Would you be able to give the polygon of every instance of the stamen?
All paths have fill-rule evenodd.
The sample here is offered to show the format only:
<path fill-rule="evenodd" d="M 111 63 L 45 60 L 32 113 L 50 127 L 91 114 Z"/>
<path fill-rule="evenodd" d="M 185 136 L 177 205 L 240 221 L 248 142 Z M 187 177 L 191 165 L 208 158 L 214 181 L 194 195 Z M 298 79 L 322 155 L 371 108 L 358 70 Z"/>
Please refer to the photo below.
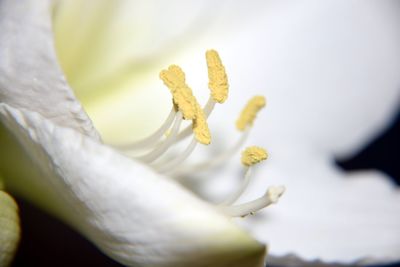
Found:
<path fill-rule="evenodd" d="M 120 145 L 114 145 L 115 148 L 120 149 L 124 151 L 134 150 L 144 148 L 152 145 L 156 143 L 171 126 L 176 116 L 176 112 L 174 107 L 173 107 L 170 112 L 167 118 L 164 122 L 159 129 L 149 136 L 141 140 L 134 142 L 130 144 Z"/>
<path fill-rule="evenodd" d="M 205 171 L 212 168 L 220 165 L 223 163 L 228 161 L 231 157 L 237 153 L 247 139 L 250 131 L 249 130 L 245 130 L 239 140 L 230 149 L 223 151 L 216 155 L 212 159 L 208 159 L 202 162 L 194 164 L 188 165 L 182 165 L 179 169 L 175 169 L 172 175 L 177 177 L 186 175 L 192 173 L 196 172 Z"/>
<path fill-rule="evenodd" d="M 175 170 L 173 174 L 176 176 L 180 176 L 196 171 L 203 171 L 219 165 L 222 163 L 227 161 L 230 157 L 236 153 L 243 144 L 247 138 L 249 133 L 250 128 L 245 126 L 242 130 L 243 134 L 242 136 L 233 148 L 219 154 L 210 159 L 203 162 L 192 165 L 181 166 L 179 169 Z M 242 111 L 240 117 L 238 121 L 244 121 L 244 125 L 253 125 L 256 114 L 265 104 L 265 98 L 261 96 L 256 96 L 251 99 L 246 106 Z M 191 129 L 186 129 L 180 133 L 177 138 L 177 143 L 191 133 L 186 131 Z M 211 97 L 210 97 L 204 110 L 208 110 L 207 107 L 212 103 L 216 104 Z"/>
<path fill-rule="evenodd" d="M 204 170 L 215 166 L 227 161 L 232 155 L 236 153 L 246 140 L 257 114 L 265 105 L 265 98 L 261 96 L 256 96 L 251 99 L 242 111 L 236 123 L 237 128 L 242 132 L 242 136 L 233 147 L 203 162 L 192 165 L 181 165 L 191 155 L 198 143 L 205 144 L 211 144 L 211 134 L 207 123 L 207 119 L 213 110 L 216 103 L 223 103 L 228 97 L 229 86 L 225 69 L 218 54 L 215 50 L 208 50 L 206 56 L 209 79 L 210 96 L 204 108 L 200 106 L 191 89 L 186 83 L 185 74 L 178 65 L 170 65 L 167 69 L 160 71 L 160 77 L 172 94 L 173 100 L 173 107 L 168 117 L 158 130 L 146 138 L 132 144 L 118 147 L 131 153 L 143 153 L 142 149 L 148 153 L 134 157 L 147 164 L 159 173 L 164 173 L 174 176 L 181 176 L 193 172 Z M 246 216 L 274 203 L 276 203 L 285 190 L 284 186 L 274 186 L 269 188 L 263 196 L 253 201 L 238 205 L 233 205 L 240 197 L 247 188 L 251 178 L 252 166 L 264 160 L 268 157 L 267 153 L 263 148 L 252 146 L 243 151 L 241 160 L 246 169 L 241 186 L 223 202 L 215 207 L 231 217 Z M 180 154 L 174 157 L 163 156 L 170 147 L 192 134 L 194 135 L 192 140 Z M 180 127 L 183 119 L 192 120 L 192 124 L 180 132 Z"/>
<path fill-rule="evenodd" d="M 175 65 L 171 65 L 167 70 L 162 70 L 160 73 L 160 77 L 163 81 L 165 85 L 169 88 L 173 96 L 173 100 L 178 109 L 182 112 L 183 118 L 187 120 L 190 119 L 194 119 L 196 115 L 196 111 L 197 107 L 196 104 L 197 102 L 193 95 L 192 91 L 186 83 L 185 78 L 185 74 L 179 66 Z"/>
<path fill-rule="evenodd" d="M 268 156 L 266 150 L 260 147 L 254 146 L 253 146 L 245 149 L 242 153 L 242 159 L 241 157 L 242 164 L 248 167 L 256 164 L 262 161 L 267 159 Z"/>
<path fill-rule="evenodd" d="M 248 167 L 245 172 L 244 178 L 241 186 L 240 186 L 238 191 L 233 194 L 224 201 L 219 204 L 221 206 L 227 206 L 231 205 L 238 200 L 248 186 L 250 181 L 252 170 L 252 168 Z"/>
<path fill-rule="evenodd" d="M 193 130 L 195 137 L 199 143 L 207 145 L 210 144 L 211 140 L 211 136 L 209 128 L 206 119 L 205 115 L 202 109 L 198 103 L 197 102 L 196 109 L 196 115 L 194 119 L 193 120 Z"/>
<path fill-rule="evenodd" d="M 210 144 L 211 140 L 211 136 L 206 120 L 204 113 L 201 107 L 198 103 L 192 92 L 192 91 L 186 83 L 185 78 L 185 74 L 179 66 L 175 65 L 171 65 L 168 69 L 161 71 L 160 76 L 164 83 L 170 90 L 173 96 L 173 100 L 177 107 L 182 113 L 184 119 L 192 119 L 193 123 L 192 125 L 195 136 L 198 141 L 203 144 Z"/>
<path fill-rule="evenodd" d="M 151 163 L 165 153 L 175 141 L 178 132 L 182 121 L 182 113 L 178 112 L 173 126 L 170 134 L 160 145 L 156 146 L 156 148 L 150 152 L 142 156 L 137 157 L 137 159 L 143 161 L 147 163 Z"/>
<path fill-rule="evenodd" d="M 206 104 L 203 109 L 205 118 L 207 119 L 213 110 L 215 106 L 216 102 L 213 100 L 211 96 L 210 96 Z M 181 131 L 176 140 L 176 142 L 179 142 L 183 140 L 192 134 L 192 128 L 191 126 L 187 126 L 184 130 Z"/>
<path fill-rule="evenodd" d="M 251 147 L 247 147 L 242 153 L 242 160 L 241 158 L 242 163 L 246 168 L 246 170 L 242 185 L 240 186 L 238 191 L 233 194 L 229 197 L 223 202 L 219 205 L 229 205 L 233 204 L 236 200 L 238 200 L 247 187 L 249 183 L 251 175 L 252 167 L 254 165 L 266 159 L 267 159 L 267 155 L 266 150 L 260 147 L 252 146 Z"/>
<path fill-rule="evenodd" d="M 208 118 L 214 108 L 216 103 L 221 103 L 225 102 L 228 96 L 229 86 L 226 72 L 218 53 L 214 50 L 208 50 L 206 53 L 206 58 L 208 70 L 209 83 L 209 87 L 211 94 L 206 104 L 203 109 L 206 118 Z M 190 135 L 191 131 L 190 127 L 186 127 L 178 136 L 177 141 L 178 142 L 184 139 Z"/>
<path fill-rule="evenodd" d="M 194 150 L 198 142 L 194 137 L 192 140 L 185 150 L 178 156 L 169 161 L 164 162 L 153 166 L 158 172 L 168 174 L 172 172 L 171 170 L 173 170 L 189 157 Z"/>
<path fill-rule="evenodd" d="M 240 116 L 236 123 L 238 130 L 243 131 L 249 126 L 251 127 L 252 126 L 258 112 L 266 105 L 266 101 L 264 97 L 262 96 L 255 96 L 250 100 L 242 111 Z"/>
<path fill-rule="evenodd" d="M 232 206 L 218 206 L 218 210 L 219 209 L 225 214 L 232 217 L 244 217 L 250 214 L 252 214 L 272 204 L 277 203 L 279 199 L 285 191 L 285 186 L 271 186 L 263 196 L 257 199 L 243 204 Z"/>
<path fill-rule="evenodd" d="M 221 103 L 225 102 L 228 96 L 228 92 L 229 86 L 227 76 L 225 70 L 218 53 L 214 50 L 208 50 L 206 53 L 206 59 L 208 68 L 209 86 L 210 91 L 211 89 L 211 94 L 215 102 Z"/>
<path fill-rule="evenodd" d="M 203 110 L 205 114 L 206 118 L 208 118 L 211 113 L 212 112 L 214 108 L 216 103 L 212 98 L 211 96 L 210 96 L 206 104 L 203 109 Z"/>

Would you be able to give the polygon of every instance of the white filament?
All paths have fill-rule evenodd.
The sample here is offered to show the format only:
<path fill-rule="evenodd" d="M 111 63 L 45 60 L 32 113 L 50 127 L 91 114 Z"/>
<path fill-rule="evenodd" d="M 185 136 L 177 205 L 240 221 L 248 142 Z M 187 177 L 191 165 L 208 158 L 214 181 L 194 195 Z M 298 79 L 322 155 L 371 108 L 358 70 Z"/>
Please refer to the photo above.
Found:
<path fill-rule="evenodd" d="M 171 175 L 177 176 L 181 176 L 196 172 L 204 171 L 214 167 L 218 166 L 227 161 L 240 150 L 244 143 L 248 137 L 250 130 L 246 129 L 241 136 L 234 146 L 227 150 L 222 152 L 211 159 L 206 160 L 202 162 L 194 164 L 181 166 L 180 168 L 175 170 Z"/>
<path fill-rule="evenodd" d="M 280 197 L 285 191 L 285 187 L 281 186 L 273 186 L 268 188 L 267 192 L 261 197 L 257 199 L 243 204 L 232 206 L 218 206 L 219 209 L 225 214 L 232 217 L 243 217 L 258 211 L 272 204 L 274 204 L 278 201 Z"/>
<path fill-rule="evenodd" d="M 142 156 L 136 157 L 138 160 L 143 161 L 147 163 L 151 163 L 165 153 L 175 141 L 180 128 L 181 123 L 183 118 L 181 112 L 177 112 L 175 121 L 170 134 L 168 136 L 163 142 L 150 152 L 149 153 Z"/>
<path fill-rule="evenodd" d="M 195 164 L 188 164 L 184 165 L 183 163 L 193 152 L 198 142 L 194 136 L 191 141 L 181 153 L 173 157 L 162 156 L 167 152 L 169 148 L 193 134 L 192 125 L 187 126 L 184 130 L 180 131 L 183 116 L 181 112 L 176 112 L 174 107 L 173 107 L 164 123 L 153 133 L 149 136 L 139 141 L 130 144 L 114 146 L 125 152 L 134 153 L 143 153 L 142 150 L 147 151 L 144 155 L 136 156 L 131 156 L 151 166 L 155 171 L 177 177 L 206 170 L 219 165 L 229 160 L 232 155 L 236 154 L 246 140 L 250 131 L 250 127 L 246 128 L 238 140 L 232 147 L 205 161 Z M 247 167 L 243 179 L 242 183 L 236 192 L 233 193 L 224 201 L 215 207 L 226 215 L 233 217 L 243 217 L 258 211 L 272 204 L 276 203 L 285 190 L 284 186 L 275 186 L 268 188 L 267 192 L 261 197 L 252 201 L 237 205 L 233 205 L 241 196 L 248 186 L 251 178 L 252 171 L 252 167 Z M 210 96 L 206 104 L 203 109 L 207 119 L 214 108 L 216 103 Z M 162 137 L 169 129 L 170 131 L 166 138 L 162 140 Z"/>
<path fill-rule="evenodd" d="M 246 189 L 247 188 L 250 181 L 252 170 L 252 168 L 251 167 L 247 167 L 245 173 L 244 178 L 241 185 L 237 191 L 235 192 L 224 201 L 218 205 L 223 206 L 227 206 L 231 205 L 235 202 L 236 202 Z"/>
<path fill-rule="evenodd" d="M 173 106 L 167 118 L 161 126 L 154 133 L 147 137 L 143 139 L 130 144 L 120 145 L 114 145 L 115 148 L 125 151 L 140 149 L 150 146 L 156 143 L 171 126 L 177 114 L 174 108 Z"/>
<path fill-rule="evenodd" d="M 194 137 L 192 140 L 185 150 L 178 156 L 169 161 L 165 162 L 162 164 L 154 166 L 154 167 L 158 172 L 163 173 L 168 173 L 166 174 L 173 172 L 172 170 L 179 166 L 181 163 L 189 157 L 195 148 L 198 142 Z"/>

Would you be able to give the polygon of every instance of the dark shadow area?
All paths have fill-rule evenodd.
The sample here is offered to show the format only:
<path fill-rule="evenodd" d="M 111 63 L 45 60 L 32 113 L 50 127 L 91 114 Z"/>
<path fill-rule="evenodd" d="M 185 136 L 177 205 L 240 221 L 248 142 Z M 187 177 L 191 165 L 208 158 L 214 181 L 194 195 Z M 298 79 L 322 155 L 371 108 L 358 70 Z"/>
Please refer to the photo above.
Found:
<path fill-rule="evenodd" d="M 343 160 L 337 162 L 338 165 L 345 170 L 377 169 L 389 175 L 393 180 L 396 183 L 400 186 L 400 155 L 399 157 L 400 149 L 400 109 L 396 118 L 391 126 L 383 134 L 378 137 L 354 157 Z M 400 263 L 395 264 L 378 266 L 381 267 L 400 267 Z"/>
<path fill-rule="evenodd" d="M 103 254 L 87 240 L 60 221 L 50 216 L 28 203 L 18 198 L 17 200 L 20 210 L 22 229 L 22 238 L 14 263 L 12 267 L 85 267 L 89 266 L 106 267 L 121 267 L 123 266 L 113 261 Z"/>
<path fill-rule="evenodd" d="M 396 119 L 390 128 L 372 142 L 358 154 L 351 158 L 339 161 L 336 163 L 341 167 L 346 170 L 376 169 L 381 171 L 392 177 L 395 182 L 400 186 L 400 111 L 399 111 Z"/>

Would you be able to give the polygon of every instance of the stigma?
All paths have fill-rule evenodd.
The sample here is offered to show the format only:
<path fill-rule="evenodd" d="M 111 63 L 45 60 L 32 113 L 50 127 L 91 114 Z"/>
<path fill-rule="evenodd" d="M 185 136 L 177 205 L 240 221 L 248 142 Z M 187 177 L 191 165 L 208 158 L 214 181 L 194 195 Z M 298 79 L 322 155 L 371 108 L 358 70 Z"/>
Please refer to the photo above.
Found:
<path fill-rule="evenodd" d="M 247 103 L 241 112 L 236 122 L 236 127 L 241 134 L 240 138 L 229 148 L 214 155 L 212 159 L 190 164 L 185 162 L 194 151 L 197 145 L 209 145 L 211 141 L 211 134 L 207 120 L 217 104 L 223 104 L 228 99 L 229 85 L 227 75 L 223 64 L 217 51 L 209 49 L 206 53 L 206 60 L 209 80 L 208 85 L 210 92 L 208 100 L 203 106 L 199 104 L 192 90 L 187 83 L 184 71 L 178 65 L 172 65 L 161 71 L 159 76 L 163 83 L 169 90 L 172 96 L 172 104 L 171 111 L 162 125 L 155 131 L 147 137 L 136 142 L 116 147 L 131 157 L 142 162 L 162 174 L 166 174 L 173 178 L 181 178 L 193 173 L 197 173 L 208 170 L 219 165 L 226 163 L 232 156 L 238 152 L 245 142 L 253 126 L 258 113 L 266 104 L 265 98 L 261 96 L 254 96 Z M 214 204 L 219 211 L 228 216 L 235 217 L 244 217 L 277 202 L 286 189 L 282 186 L 272 186 L 266 189 L 266 193 L 257 199 L 243 204 L 235 205 L 250 183 L 253 166 L 267 159 L 268 155 L 265 149 L 257 146 L 251 146 L 243 151 L 241 161 L 245 171 L 241 186 L 220 204 Z M 177 147 L 178 143 L 188 138 L 192 139 L 180 151 L 167 153 L 173 147 Z M 182 128 L 182 120 L 190 122 L 188 126 Z"/>

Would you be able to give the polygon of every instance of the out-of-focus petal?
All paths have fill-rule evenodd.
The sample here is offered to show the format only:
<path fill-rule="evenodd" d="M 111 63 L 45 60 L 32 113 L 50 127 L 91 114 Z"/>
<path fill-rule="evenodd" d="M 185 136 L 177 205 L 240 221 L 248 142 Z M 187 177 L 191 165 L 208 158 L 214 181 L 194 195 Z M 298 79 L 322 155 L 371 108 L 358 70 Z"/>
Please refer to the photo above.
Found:
<path fill-rule="evenodd" d="M 53 19 L 57 56 L 71 86 L 93 121 L 94 125 L 106 142 L 116 143 L 127 142 L 139 139 L 156 129 L 162 122 L 166 113 L 170 110 L 170 95 L 158 78 L 159 71 L 177 60 L 183 53 L 188 53 L 200 43 L 212 44 L 208 40 L 210 36 L 224 37 L 233 35 L 236 30 L 243 29 L 244 21 L 249 20 L 263 3 L 254 2 L 250 5 L 238 2 L 233 5 L 230 1 L 186 1 L 176 0 L 164 2 L 149 0 L 123 1 L 73 1 L 58 1 L 55 7 Z M 147 116 L 141 115 L 145 109 Z M 201 49 L 201 56 L 206 49 Z M 244 18 L 243 11 L 248 12 Z M 193 61 L 197 66 L 199 61 Z"/>
<path fill-rule="evenodd" d="M 209 1 L 170 1 L 166 2 L 152 1 L 126 1 L 122 0 L 112 1 L 103 0 L 99 1 L 90 0 L 85 2 L 74 0 L 56 2 L 53 19 L 57 53 L 64 71 L 70 83 L 80 98 L 86 102 L 88 97 L 102 94 L 101 90 L 115 91 L 122 80 L 126 80 L 126 76 L 137 78 L 152 65 L 161 61 L 166 57 L 171 57 L 172 53 L 178 51 L 184 41 L 185 47 L 196 39 L 196 34 L 205 29 L 213 20 L 213 14 L 219 10 L 220 4 Z"/>
<path fill-rule="evenodd" d="M 334 157 L 354 154 L 385 128 L 390 122 L 398 107 L 400 92 L 400 7 L 398 1 L 299 1 L 272 1 L 264 8 L 264 16 L 258 16 L 249 28 L 228 39 L 215 40 L 210 46 L 219 49 L 228 73 L 231 87 L 229 101 L 211 116 L 209 125 L 233 130 L 234 119 L 230 119 L 226 114 L 235 114 L 249 97 L 261 93 L 267 97 L 268 106 L 258 117 L 249 139 L 249 144 L 256 144 L 267 148 L 271 157 L 265 168 L 260 168 L 255 182 L 243 200 L 249 200 L 261 194 L 268 184 L 285 184 L 287 191 L 278 205 L 265 212 L 265 217 L 256 216 L 248 222 L 249 229 L 253 228 L 256 235 L 270 244 L 270 255 L 281 257 L 289 253 L 294 253 L 300 258 L 309 261 L 318 259 L 327 262 L 351 263 L 363 261 L 384 263 L 399 260 L 400 221 L 400 205 L 398 188 L 391 184 L 383 174 L 366 172 L 348 174 L 338 171 L 333 165 Z M 206 190 L 218 191 L 228 187 L 228 183 L 211 181 Z M 186 72 L 193 73 L 204 71 L 204 67 L 195 65 Z M 200 77 L 192 83 L 194 88 L 200 88 L 204 77 Z M 190 67 L 189 62 L 198 60 L 189 56 L 183 60 Z M 197 55 L 204 48 L 198 48 Z"/>
<path fill-rule="evenodd" d="M 245 221 L 252 233 L 262 241 L 270 244 L 271 255 L 282 257 L 288 255 L 297 255 L 302 259 L 310 262 L 318 260 L 326 263 L 367 264 L 379 264 L 400 261 L 400 190 L 388 178 L 377 172 L 369 171 L 346 173 L 337 169 L 328 161 L 308 159 L 298 159 L 298 163 L 274 161 L 259 174 L 264 179 L 257 179 L 249 189 L 247 197 L 258 194 L 259 188 L 264 188 L 268 185 L 278 183 L 289 185 L 285 196 L 276 207 L 271 208 L 268 212 L 260 212 L 258 216 Z"/>
<path fill-rule="evenodd" d="M 395 113 L 400 102 L 400 60 L 400 9 L 398 1 L 347 1 L 304 1 L 296 3 L 284 1 L 266 8 L 264 16 L 253 23 L 249 30 L 240 32 L 229 41 L 229 46 L 221 51 L 231 82 L 230 101 L 236 101 L 237 107 L 242 96 L 246 95 L 263 94 L 267 98 L 268 106 L 262 121 L 254 132 L 255 139 L 267 146 L 274 143 L 295 142 L 305 144 L 318 150 L 341 156 L 355 153 L 386 127 Z M 215 48 L 224 47 L 223 42 L 216 41 Z"/>
<path fill-rule="evenodd" d="M 19 222 L 18 209 L 17 205 L 10 195 L 3 191 L 2 184 L 0 175 L 0 266 L 8 266 L 11 262 L 16 251 L 20 236 L 20 229 Z"/>

